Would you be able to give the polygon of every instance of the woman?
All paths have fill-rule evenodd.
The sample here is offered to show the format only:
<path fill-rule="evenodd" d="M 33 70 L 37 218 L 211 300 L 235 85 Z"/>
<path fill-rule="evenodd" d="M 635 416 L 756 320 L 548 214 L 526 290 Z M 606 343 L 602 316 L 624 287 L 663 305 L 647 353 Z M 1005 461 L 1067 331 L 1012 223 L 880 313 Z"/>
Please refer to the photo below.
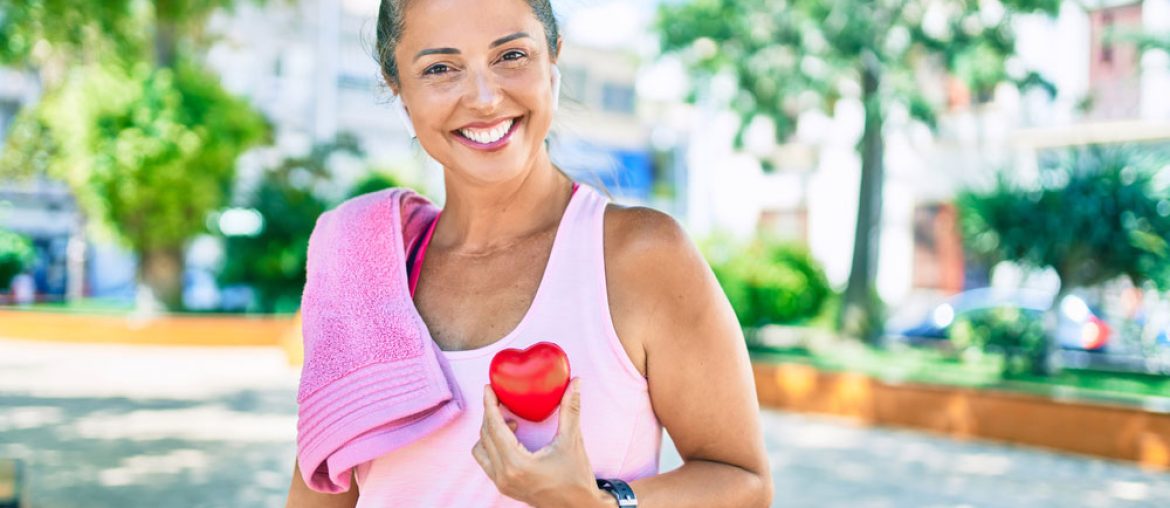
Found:
<path fill-rule="evenodd" d="M 409 263 L 421 263 L 414 304 L 457 377 L 468 406 L 462 418 L 427 437 L 355 469 L 355 486 L 344 494 L 326 495 L 307 489 L 299 469 L 294 471 L 288 506 L 497 506 L 588 507 L 618 506 L 617 496 L 599 487 L 596 478 L 626 479 L 641 507 L 769 506 L 772 491 L 749 360 L 734 312 L 699 252 L 672 217 L 650 209 L 612 205 L 593 189 L 575 184 L 551 163 L 545 144 L 556 103 L 555 68 L 561 42 L 548 0 L 382 0 L 378 41 L 384 78 L 403 105 L 420 144 L 444 169 L 447 202 L 429 237 L 428 246 Z M 522 348 L 541 339 L 556 342 L 568 352 L 575 377 L 557 413 L 545 423 L 519 421 L 502 408 L 485 379 L 492 353 L 506 347 Z M 682 468 L 657 475 L 658 437 L 665 426 L 685 462 Z"/>

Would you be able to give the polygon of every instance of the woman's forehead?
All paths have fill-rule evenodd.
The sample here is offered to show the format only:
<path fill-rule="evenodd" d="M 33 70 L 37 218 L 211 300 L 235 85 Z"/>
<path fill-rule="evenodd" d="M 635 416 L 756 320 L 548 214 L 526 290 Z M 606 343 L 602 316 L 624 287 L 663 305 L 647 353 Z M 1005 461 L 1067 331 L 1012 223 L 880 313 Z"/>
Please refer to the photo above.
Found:
<path fill-rule="evenodd" d="M 404 15 L 405 27 L 400 39 L 402 45 L 417 45 L 423 47 L 469 47 L 482 46 L 486 48 L 493 42 L 515 33 L 526 33 L 536 40 L 544 40 L 543 27 L 525 0 L 415 0 L 408 3 Z"/>

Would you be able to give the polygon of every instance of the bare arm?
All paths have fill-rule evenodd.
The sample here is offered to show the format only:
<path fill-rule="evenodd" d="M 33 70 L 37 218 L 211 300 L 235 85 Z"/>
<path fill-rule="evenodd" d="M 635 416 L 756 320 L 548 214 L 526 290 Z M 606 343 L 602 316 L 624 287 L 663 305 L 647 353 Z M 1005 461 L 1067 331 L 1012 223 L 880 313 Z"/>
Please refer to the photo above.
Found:
<path fill-rule="evenodd" d="M 653 408 L 675 443 L 685 463 L 681 468 L 630 483 L 642 507 L 767 507 L 772 500 L 772 482 L 761 429 L 758 402 L 750 363 L 741 329 L 730 304 L 702 255 L 675 220 L 667 215 L 647 208 L 624 209 L 606 237 L 607 250 L 617 249 L 607 257 L 607 270 L 615 303 L 624 307 L 615 313 L 619 336 L 633 337 L 642 346 Z"/>
<path fill-rule="evenodd" d="M 354 508 L 357 503 L 359 493 L 355 477 L 351 481 L 351 487 L 348 492 L 337 494 L 326 494 L 311 490 L 304 482 L 298 465 L 294 460 L 294 468 L 292 480 L 285 508 Z"/>

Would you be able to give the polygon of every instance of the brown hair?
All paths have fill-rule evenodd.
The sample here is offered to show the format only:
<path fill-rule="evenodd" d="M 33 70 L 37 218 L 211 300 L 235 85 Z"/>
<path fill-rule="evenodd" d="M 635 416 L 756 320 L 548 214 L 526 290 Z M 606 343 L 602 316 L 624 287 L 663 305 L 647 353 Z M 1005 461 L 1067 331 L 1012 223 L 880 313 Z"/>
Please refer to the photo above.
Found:
<path fill-rule="evenodd" d="M 390 82 L 397 83 L 399 77 L 398 68 L 394 58 L 394 54 L 404 28 L 404 13 L 410 0 L 381 0 L 377 21 L 376 54 L 384 77 Z M 559 36 L 558 24 L 552 9 L 550 0 L 526 0 L 533 12 L 545 29 L 547 43 L 551 54 L 555 53 Z"/>

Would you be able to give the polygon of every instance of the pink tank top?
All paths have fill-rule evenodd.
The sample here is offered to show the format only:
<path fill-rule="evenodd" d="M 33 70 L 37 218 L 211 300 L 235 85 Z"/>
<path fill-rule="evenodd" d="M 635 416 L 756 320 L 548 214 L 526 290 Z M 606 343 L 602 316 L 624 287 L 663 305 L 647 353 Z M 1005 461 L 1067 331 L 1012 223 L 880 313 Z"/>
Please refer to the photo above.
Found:
<path fill-rule="evenodd" d="M 613 326 L 607 298 L 603 249 L 603 217 L 608 199 L 587 185 L 576 187 L 557 229 L 551 253 L 533 302 L 517 327 L 496 342 L 479 349 L 443 352 L 468 403 L 466 411 L 445 427 L 413 443 L 355 468 L 360 495 L 357 508 L 397 506 L 454 507 L 521 507 L 525 504 L 502 495 L 470 454 L 481 430 L 483 388 L 488 382 L 488 368 L 494 353 L 507 348 L 524 349 L 539 341 L 553 341 L 566 351 L 574 377 L 580 377 L 582 402 L 581 431 L 596 478 L 620 478 L 628 481 L 657 474 L 662 428 L 652 408 L 645 378 L 641 376 L 621 345 Z M 517 438 L 531 451 L 547 445 L 556 433 L 558 414 L 538 423 L 518 419 Z"/>

